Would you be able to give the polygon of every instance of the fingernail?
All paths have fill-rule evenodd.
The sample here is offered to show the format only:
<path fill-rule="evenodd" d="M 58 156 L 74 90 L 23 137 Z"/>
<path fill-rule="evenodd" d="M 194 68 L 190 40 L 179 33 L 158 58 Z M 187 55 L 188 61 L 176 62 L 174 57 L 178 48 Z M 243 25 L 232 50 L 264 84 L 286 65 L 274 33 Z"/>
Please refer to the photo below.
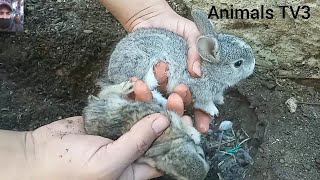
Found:
<path fill-rule="evenodd" d="M 202 124 L 202 126 L 201 124 L 199 128 L 200 130 L 199 131 L 203 134 L 207 134 L 208 132 L 209 127 L 206 126 Z"/>
<path fill-rule="evenodd" d="M 152 127 L 155 133 L 158 134 L 162 133 L 170 124 L 167 118 L 163 116 L 158 117 L 152 124 Z"/>
<path fill-rule="evenodd" d="M 201 75 L 201 66 L 199 61 L 195 61 L 193 64 L 193 71 L 196 75 L 200 77 Z"/>

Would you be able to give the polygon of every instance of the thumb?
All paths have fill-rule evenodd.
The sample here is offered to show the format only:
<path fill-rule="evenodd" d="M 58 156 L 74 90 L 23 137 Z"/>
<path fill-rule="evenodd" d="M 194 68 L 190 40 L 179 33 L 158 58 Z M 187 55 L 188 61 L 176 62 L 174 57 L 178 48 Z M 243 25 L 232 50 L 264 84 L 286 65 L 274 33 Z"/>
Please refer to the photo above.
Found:
<path fill-rule="evenodd" d="M 188 27 L 188 31 L 185 33 L 183 37 L 186 39 L 188 46 L 188 70 L 190 74 L 194 77 L 201 77 L 202 72 L 201 71 L 201 58 L 198 52 L 197 43 L 197 38 L 201 35 L 195 23 L 188 21 L 188 23 L 186 26 Z"/>
<path fill-rule="evenodd" d="M 122 162 L 115 165 L 113 168 L 118 169 L 118 171 L 123 172 L 126 168 L 147 151 L 155 139 L 161 135 L 164 130 L 168 127 L 170 123 L 166 117 L 158 113 L 147 116 L 142 119 L 133 126 L 130 131 L 121 136 L 119 139 L 108 145 L 108 149 L 113 152 L 114 152 L 112 158 L 117 159 L 117 162 Z"/>

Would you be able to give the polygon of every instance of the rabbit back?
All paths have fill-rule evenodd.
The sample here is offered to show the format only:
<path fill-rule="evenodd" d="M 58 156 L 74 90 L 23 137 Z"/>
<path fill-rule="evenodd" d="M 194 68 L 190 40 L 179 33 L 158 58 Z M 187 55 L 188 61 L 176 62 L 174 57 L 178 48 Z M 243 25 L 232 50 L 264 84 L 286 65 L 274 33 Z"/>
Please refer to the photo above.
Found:
<path fill-rule="evenodd" d="M 149 77 L 153 75 L 153 66 L 159 62 L 162 61 L 167 63 L 169 68 L 169 76 L 168 93 L 172 90 L 175 85 L 183 82 L 190 77 L 185 67 L 187 67 L 186 60 L 187 62 L 187 43 L 183 38 L 176 34 L 167 30 L 159 28 L 150 28 L 148 29 L 139 29 L 132 33 L 130 33 L 118 43 L 110 58 L 108 69 L 105 78 L 108 77 L 112 82 L 119 83 L 128 80 L 128 78 L 135 76 L 146 81 L 151 89 L 155 88 L 158 85 L 151 81 Z"/>

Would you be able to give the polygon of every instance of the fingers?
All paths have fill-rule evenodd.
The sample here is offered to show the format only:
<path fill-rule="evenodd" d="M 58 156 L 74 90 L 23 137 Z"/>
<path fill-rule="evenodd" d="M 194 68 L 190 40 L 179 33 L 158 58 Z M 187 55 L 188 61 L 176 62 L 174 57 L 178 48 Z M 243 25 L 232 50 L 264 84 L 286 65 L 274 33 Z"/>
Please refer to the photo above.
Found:
<path fill-rule="evenodd" d="M 167 73 L 169 69 L 168 66 L 168 64 L 162 61 L 158 63 L 154 66 L 154 73 L 159 85 L 158 87 L 161 93 L 166 94 L 166 87 L 168 83 L 168 78 Z"/>
<path fill-rule="evenodd" d="M 198 54 L 197 48 L 195 46 L 191 46 L 188 51 L 188 70 L 191 75 L 191 76 L 196 77 L 201 77 L 202 74 L 201 69 L 201 60 L 199 55 Z"/>
<path fill-rule="evenodd" d="M 169 69 L 168 66 L 168 64 L 162 61 L 161 61 L 154 66 L 154 70 L 155 76 L 157 80 L 159 85 L 158 87 L 161 93 L 166 94 L 166 87 L 168 83 L 168 78 L 167 73 Z M 177 93 L 182 99 L 184 104 L 187 105 L 189 105 L 190 104 L 192 100 L 191 93 L 188 87 L 189 86 L 187 86 L 183 84 L 180 84 L 174 88 L 173 93 Z"/>
<path fill-rule="evenodd" d="M 188 86 L 184 84 L 180 84 L 173 89 L 173 93 L 175 93 L 179 95 L 182 99 L 185 106 L 189 105 L 190 104 L 192 100 L 192 96 L 190 90 Z"/>
<path fill-rule="evenodd" d="M 207 133 L 209 128 L 210 121 L 210 117 L 209 114 L 206 113 L 202 111 L 197 109 L 197 110 L 194 111 L 195 119 L 195 125 L 196 129 L 202 133 Z"/>
<path fill-rule="evenodd" d="M 112 143 L 107 145 L 106 148 L 101 148 L 99 153 L 104 153 L 109 155 L 106 160 L 110 163 L 110 162 L 114 162 L 114 166 L 112 168 L 117 172 L 121 172 L 125 171 L 127 167 L 131 164 L 144 153 L 149 148 L 152 143 L 170 124 L 167 118 L 157 113 L 158 114 L 153 114 L 146 117 L 142 119 L 131 128 L 131 130 Z"/>
<path fill-rule="evenodd" d="M 182 118 L 185 123 L 191 126 L 193 126 L 193 124 L 192 120 L 190 116 L 183 116 Z"/>
<path fill-rule="evenodd" d="M 172 110 L 176 111 L 178 114 L 182 115 L 184 111 L 184 106 L 190 104 L 192 100 L 192 98 L 191 93 L 187 85 L 181 84 L 174 88 L 173 92 L 174 93 L 169 96 L 168 101 L 167 107 Z M 142 80 L 138 80 L 137 76 L 130 79 L 135 82 L 134 89 L 134 93 L 132 93 L 129 97 L 136 100 L 143 101 L 151 101 L 152 97 L 152 95 L 151 91 L 146 84 Z M 167 75 L 168 69 L 168 64 L 165 62 L 161 61 L 155 65 L 154 68 L 154 72 L 159 85 L 158 87 L 161 93 L 165 94 L 166 92 L 166 87 L 168 83 L 168 79 Z M 182 98 L 182 103 L 181 101 Z"/>
<path fill-rule="evenodd" d="M 184 111 L 184 106 L 182 98 L 177 94 L 176 93 L 172 93 L 168 98 L 167 104 L 166 105 L 167 109 L 174 111 L 181 116 L 183 115 Z"/>
<path fill-rule="evenodd" d="M 188 20 L 187 24 L 186 22 L 186 27 L 188 27 L 188 29 L 184 35 L 184 37 L 187 41 L 188 45 L 188 70 L 192 77 L 200 77 L 202 73 L 201 72 L 201 58 L 198 53 L 197 44 L 197 39 L 200 35 L 200 33 L 198 29 L 195 24 L 191 21 Z"/>
<path fill-rule="evenodd" d="M 188 86 L 183 85 L 181 86 L 177 86 L 176 90 L 174 90 L 178 93 L 175 93 L 171 94 L 168 98 L 167 104 L 167 108 L 176 112 L 181 116 L 183 115 L 184 111 L 184 101 L 188 102 L 187 103 L 191 102 L 191 94 L 187 87 Z M 137 81 L 135 77 L 131 80 L 135 80 L 134 89 L 134 93 L 129 94 L 129 98 L 140 101 L 148 102 L 152 100 L 152 95 L 151 91 L 147 86 L 142 80 L 138 80 Z"/>
<path fill-rule="evenodd" d="M 134 164 L 126 169 L 126 170 L 119 179 L 120 180 L 128 180 L 128 175 L 132 175 L 134 177 L 130 177 L 130 179 L 145 180 L 156 178 L 162 176 L 163 174 L 156 170 L 156 169 L 149 166 L 145 164 L 140 164 L 136 163 Z"/>
<path fill-rule="evenodd" d="M 152 95 L 151 91 L 147 85 L 147 84 L 135 77 L 131 78 L 131 80 L 135 82 L 133 86 L 133 93 L 129 94 L 129 98 L 139 101 L 150 102 L 152 99 Z"/>

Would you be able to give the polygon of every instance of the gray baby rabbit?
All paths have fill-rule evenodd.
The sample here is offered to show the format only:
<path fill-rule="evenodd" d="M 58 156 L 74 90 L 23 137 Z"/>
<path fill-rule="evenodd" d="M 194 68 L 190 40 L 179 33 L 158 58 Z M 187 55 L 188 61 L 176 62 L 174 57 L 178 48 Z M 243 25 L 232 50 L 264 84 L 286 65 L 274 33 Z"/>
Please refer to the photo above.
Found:
<path fill-rule="evenodd" d="M 198 47 L 198 51 L 203 60 L 202 67 L 202 78 L 192 78 L 186 68 L 188 47 L 186 42 L 183 38 L 176 34 L 167 30 L 158 28 L 139 29 L 134 32 L 130 33 L 118 43 L 110 58 L 108 69 L 101 81 L 97 83 L 102 87 L 106 85 L 102 80 L 106 78 L 117 83 L 127 81 L 129 77 L 136 76 L 145 81 L 152 91 L 154 99 L 160 104 L 164 106 L 167 101 L 157 90 L 158 83 L 153 72 L 153 66 L 161 61 L 168 63 L 169 70 L 168 79 L 167 92 L 172 93 L 174 87 L 181 83 L 188 85 L 195 99 L 194 108 L 200 109 L 210 114 L 211 116 L 218 115 L 219 112 L 215 104 L 224 104 L 223 91 L 227 88 L 236 84 L 236 83 L 252 74 L 255 66 L 255 59 L 251 47 L 241 39 L 232 35 L 224 34 L 215 32 L 214 26 L 203 11 L 193 10 L 192 15 L 202 35 L 198 39 L 197 43 Z"/>
<path fill-rule="evenodd" d="M 123 134 L 129 131 L 132 126 L 138 121 L 149 114 L 160 112 L 166 115 L 170 121 L 170 125 L 158 139 L 154 141 L 150 149 L 137 161 L 145 163 L 160 170 L 166 174 L 178 180 L 203 180 L 206 176 L 209 170 L 209 165 L 205 159 L 203 150 L 200 146 L 200 134 L 196 129 L 188 125 L 174 112 L 168 111 L 156 104 L 130 100 L 125 96 L 132 91 L 133 82 L 128 81 L 117 84 L 104 86 L 98 96 L 89 96 L 88 104 L 85 108 L 83 114 L 85 121 L 85 128 L 88 134 L 98 135 L 114 139 L 115 140 Z"/>

